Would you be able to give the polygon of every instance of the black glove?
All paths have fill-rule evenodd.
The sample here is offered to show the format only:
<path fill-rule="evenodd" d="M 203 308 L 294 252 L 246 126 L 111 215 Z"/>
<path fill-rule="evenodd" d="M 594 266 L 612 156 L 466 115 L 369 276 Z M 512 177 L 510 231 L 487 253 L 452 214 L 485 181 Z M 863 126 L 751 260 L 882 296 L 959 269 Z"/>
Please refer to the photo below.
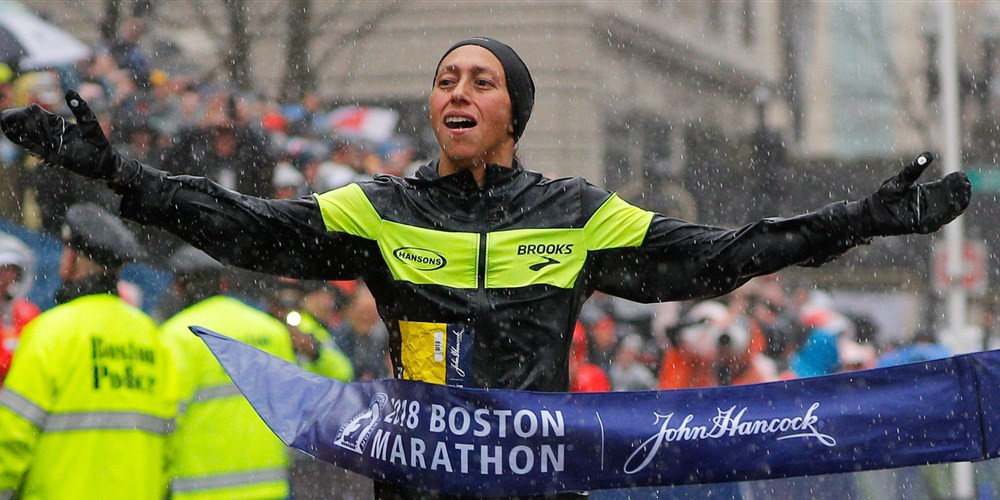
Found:
<path fill-rule="evenodd" d="M 864 236 L 886 236 L 918 233 L 925 234 L 936 231 L 962 214 L 968 206 L 971 198 L 971 184 L 964 172 L 954 172 L 941 179 L 926 183 L 914 184 L 933 159 L 930 153 L 924 152 L 895 176 L 885 181 L 876 193 L 859 202 L 860 214 L 858 228 Z"/>
<path fill-rule="evenodd" d="M 66 102 L 76 118 L 76 123 L 68 122 L 65 118 L 47 111 L 36 104 L 27 107 L 7 109 L 0 114 L 0 126 L 8 139 L 50 164 L 57 165 L 89 178 L 110 180 L 114 178 L 121 160 L 105 137 L 95 116 L 87 103 L 73 90 L 66 92 Z"/>

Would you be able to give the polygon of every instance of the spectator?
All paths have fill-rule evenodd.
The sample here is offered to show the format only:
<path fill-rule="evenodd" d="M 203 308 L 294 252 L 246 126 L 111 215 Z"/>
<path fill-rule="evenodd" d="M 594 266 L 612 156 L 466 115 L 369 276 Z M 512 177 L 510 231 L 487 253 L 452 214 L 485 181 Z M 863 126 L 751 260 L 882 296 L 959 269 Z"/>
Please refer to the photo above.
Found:
<path fill-rule="evenodd" d="M 855 314 L 845 314 L 849 323 L 845 331 L 838 339 L 838 350 L 842 372 L 875 368 L 878 360 L 875 341 L 878 335 L 877 326 L 869 317 Z"/>
<path fill-rule="evenodd" d="M 175 499 L 212 497 L 285 498 L 290 496 L 288 471 L 289 461 L 285 445 L 272 433 L 233 384 L 219 363 L 201 340 L 189 331 L 189 325 L 198 325 L 218 331 L 288 361 L 294 361 L 292 337 L 284 324 L 267 314 L 223 293 L 228 289 L 224 266 L 202 252 L 189 246 L 183 246 L 170 259 L 170 266 L 174 272 L 174 284 L 179 293 L 182 310 L 165 322 L 160 329 L 160 334 L 174 355 L 179 374 L 182 411 L 177 420 L 177 425 L 168 442 L 171 459 L 168 472 L 170 497 Z"/>
<path fill-rule="evenodd" d="M 63 285 L 56 297 L 60 305 L 40 315 L 24 329 L 22 340 L 0 396 L 0 497 L 10 498 L 18 491 L 26 498 L 77 498 L 97 492 L 104 498 L 163 498 L 165 494 L 165 439 L 177 411 L 176 372 L 150 318 L 115 295 L 121 265 L 142 256 L 142 250 L 127 229 L 115 216 L 94 205 L 75 205 L 69 210 L 60 270 Z"/>
<path fill-rule="evenodd" d="M 924 328 L 917 331 L 909 345 L 896 348 L 885 353 L 878 359 L 877 366 L 884 367 L 935 360 L 948 357 L 952 355 L 951 351 L 946 347 L 938 342 L 932 330 Z"/>
<path fill-rule="evenodd" d="M 360 381 L 374 380 L 388 377 L 390 373 L 386 330 L 378 314 L 374 298 L 366 286 L 357 287 L 343 314 L 344 321 L 332 332 L 336 344 L 341 347 L 351 360 L 354 366 L 356 379 Z"/>
<path fill-rule="evenodd" d="M 570 392 L 607 392 L 612 390 L 611 383 L 607 374 L 601 367 L 589 362 L 587 358 L 587 335 L 584 325 L 578 321 L 574 330 L 569 363 Z"/>
<path fill-rule="evenodd" d="M 303 96 L 300 105 L 289 108 L 289 114 L 294 115 L 294 119 L 287 124 L 288 134 L 297 136 L 310 137 L 315 135 L 315 129 L 316 121 L 319 117 L 322 110 L 323 104 L 319 96 L 314 92 L 306 92 Z"/>
<path fill-rule="evenodd" d="M 740 385 L 777 380 L 777 370 L 773 362 L 762 353 L 762 346 L 755 345 L 745 317 L 738 313 L 734 313 L 721 303 L 714 301 L 706 301 L 694 305 L 685 316 L 683 321 L 670 336 L 671 344 L 665 351 L 660 370 L 659 389 L 672 389 Z"/>
<path fill-rule="evenodd" d="M 789 364 L 789 371 L 785 374 L 785 378 L 807 377 L 831 374 L 841 370 L 841 358 L 838 346 L 841 335 L 846 333 L 850 327 L 848 318 L 833 310 L 822 306 L 808 305 L 801 312 L 801 321 L 808 331 L 805 342 L 800 349 L 791 356 Z"/>
<path fill-rule="evenodd" d="M 39 308 L 24 297 L 30 289 L 34 278 L 34 256 L 29 248 L 19 239 L 11 235 L 0 233 L 0 387 L 2 387 L 23 328 L 40 313 Z"/>
<path fill-rule="evenodd" d="M 274 191 L 272 197 L 278 199 L 286 199 L 297 198 L 308 194 L 308 187 L 301 172 L 290 163 L 291 162 L 283 161 L 276 165 L 272 181 Z"/>
<path fill-rule="evenodd" d="M 135 116 L 131 116 L 117 124 L 114 129 L 118 131 L 123 143 L 123 151 L 128 151 L 130 156 L 143 159 L 143 161 L 158 162 L 161 154 L 159 150 L 161 142 L 158 131 L 144 120 Z"/>
<path fill-rule="evenodd" d="M 314 287 L 305 291 L 300 302 L 302 310 L 318 320 L 328 331 L 337 327 L 342 321 L 341 308 L 345 302 L 344 293 L 337 287 L 330 283 L 320 282 Z"/>
<path fill-rule="evenodd" d="M 123 21 L 115 39 L 110 46 L 110 53 L 119 67 L 127 69 L 132 79 L 139 88 L 147 90 L 150 86 L 150 68 L 149 57 L 140 46 L 140 41 L 146 31 L 147 25 L 144 19 L 137 17 L 133 17 Z"/>
<path fill-rule="evenodd" d="M 206 102 L 206 114 L 202 117 L 202 126 L 181 130 L 172 147 L 164 153 L 163 167 L 173 173 L 205 176 L 214 180 L 224 187 L 255 196 L 269 196 L 272 192 L 274 161 L 266 138 L 248 127 L 236 125 L 232 116 L 235 112 L 230 95 L 224 92 L 217 92 Z"/>
<path fill-rule="evenodd" d="M 345 139 L 335 139 L 331 147 L 329 159 L 319 163 L 307 171 L 306 176 L 313 192 L 323 193 L 366 178 L 363 165 L 364 153 L 362 149 L 354 143 Z"/>
<path fill-rule="evenodd" d="M 587 330 L 588 334 L 588 359 L 596 364 L 606 370 L 610 367 L 615 357 L 615 353 L 619 342 L 615 319 L 610 316 L 605 316 L 590 324 Z"/>
<path fill-rule="evenodd" d="M 638 360 L 643 350 L 643 341 L 641 337 L 633 334 L 622 339 L 615 354 L 615 359 L 609 371 L 612 389 L 616 391 L 637 391 L 654 389 L 657 384 L 657 379 L 651 370 Z"/>
<path fill-rule="evenodd" d="M 346 382 L 354 379 L 354 371 L 351 360 L 342 351 L 324 325 L 301 307 L 303 291 L 312 287 L 311 283 L 295 280 L 278 278 L 275 282 L 273 290 L 268 297 L 268 307 L 271 315 L 284 322 L 291 335 L 297 361 L 302 367 L 314 373 Z"/>
<path fill-rule="evenodd" d="M 412 140 L 405 137 L 396 137 L 379 146 L 378 151 L 381 158 L 381 173 L 398 176 L 404 176 L 410 174 L 413 169 L 414 171 L 415 151 Z"/>

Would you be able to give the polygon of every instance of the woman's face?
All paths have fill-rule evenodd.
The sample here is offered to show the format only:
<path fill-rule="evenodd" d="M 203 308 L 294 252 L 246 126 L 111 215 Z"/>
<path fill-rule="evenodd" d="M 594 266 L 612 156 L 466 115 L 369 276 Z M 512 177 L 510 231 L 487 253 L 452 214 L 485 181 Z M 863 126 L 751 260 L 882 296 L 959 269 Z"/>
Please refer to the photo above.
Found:
<path fill-rule="evenodd" d="M 442 167 L 460 170 L 491 163 L 511 166 L 514 146 L 511 105 L 502 64 L 491 52 L 479 46 L 467 45 L 453 50 L 441 61 L 429 100 L 431 124 L 440 147 Z"/>

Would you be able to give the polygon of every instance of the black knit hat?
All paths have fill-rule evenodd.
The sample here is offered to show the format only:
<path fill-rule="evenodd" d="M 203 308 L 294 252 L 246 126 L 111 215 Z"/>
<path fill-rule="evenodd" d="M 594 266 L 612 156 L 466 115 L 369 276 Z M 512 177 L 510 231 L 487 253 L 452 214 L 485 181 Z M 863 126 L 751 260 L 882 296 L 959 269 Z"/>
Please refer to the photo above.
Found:
<path fill-rule="evenodd" d="M 483 37 L 473 37 L 456 42 L 444 53 L 435 68 L 435 72 L 440 68 L 440 64 L 447 55 L 458 47 L 469 45 L 479 46 L 488 50 L 500 61 L 505 73 L 506 85 L 511 102 L 514 134 L 515 142 L 519 140 L 530 117 L 534 101 L 535 87 L 529 71 L 526 65 L 513 49 L 507 45 L 494 39 Z"/>

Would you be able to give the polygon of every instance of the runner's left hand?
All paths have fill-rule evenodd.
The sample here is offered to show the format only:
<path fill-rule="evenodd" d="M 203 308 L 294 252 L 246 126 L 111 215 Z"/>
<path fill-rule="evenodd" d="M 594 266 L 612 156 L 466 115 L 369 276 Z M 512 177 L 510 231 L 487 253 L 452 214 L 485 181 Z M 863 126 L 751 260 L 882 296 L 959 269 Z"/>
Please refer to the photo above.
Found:
<path fill-rule="evenodd" d="M 936 231 L 962 214 L 969 205 L 971 197 L 971 183 L 964 172 L 954 172 L 938 180 L 917 184 L 916 181 L 933 160 L 932 154 L 925 152 L 904 168 L 895 176 L 885 181 L 876 193 L 861 201 L 869 216 L 869 224 L 863 224 L 865 236 L 883 236 L 919 233 L 924 234 Z"/>

